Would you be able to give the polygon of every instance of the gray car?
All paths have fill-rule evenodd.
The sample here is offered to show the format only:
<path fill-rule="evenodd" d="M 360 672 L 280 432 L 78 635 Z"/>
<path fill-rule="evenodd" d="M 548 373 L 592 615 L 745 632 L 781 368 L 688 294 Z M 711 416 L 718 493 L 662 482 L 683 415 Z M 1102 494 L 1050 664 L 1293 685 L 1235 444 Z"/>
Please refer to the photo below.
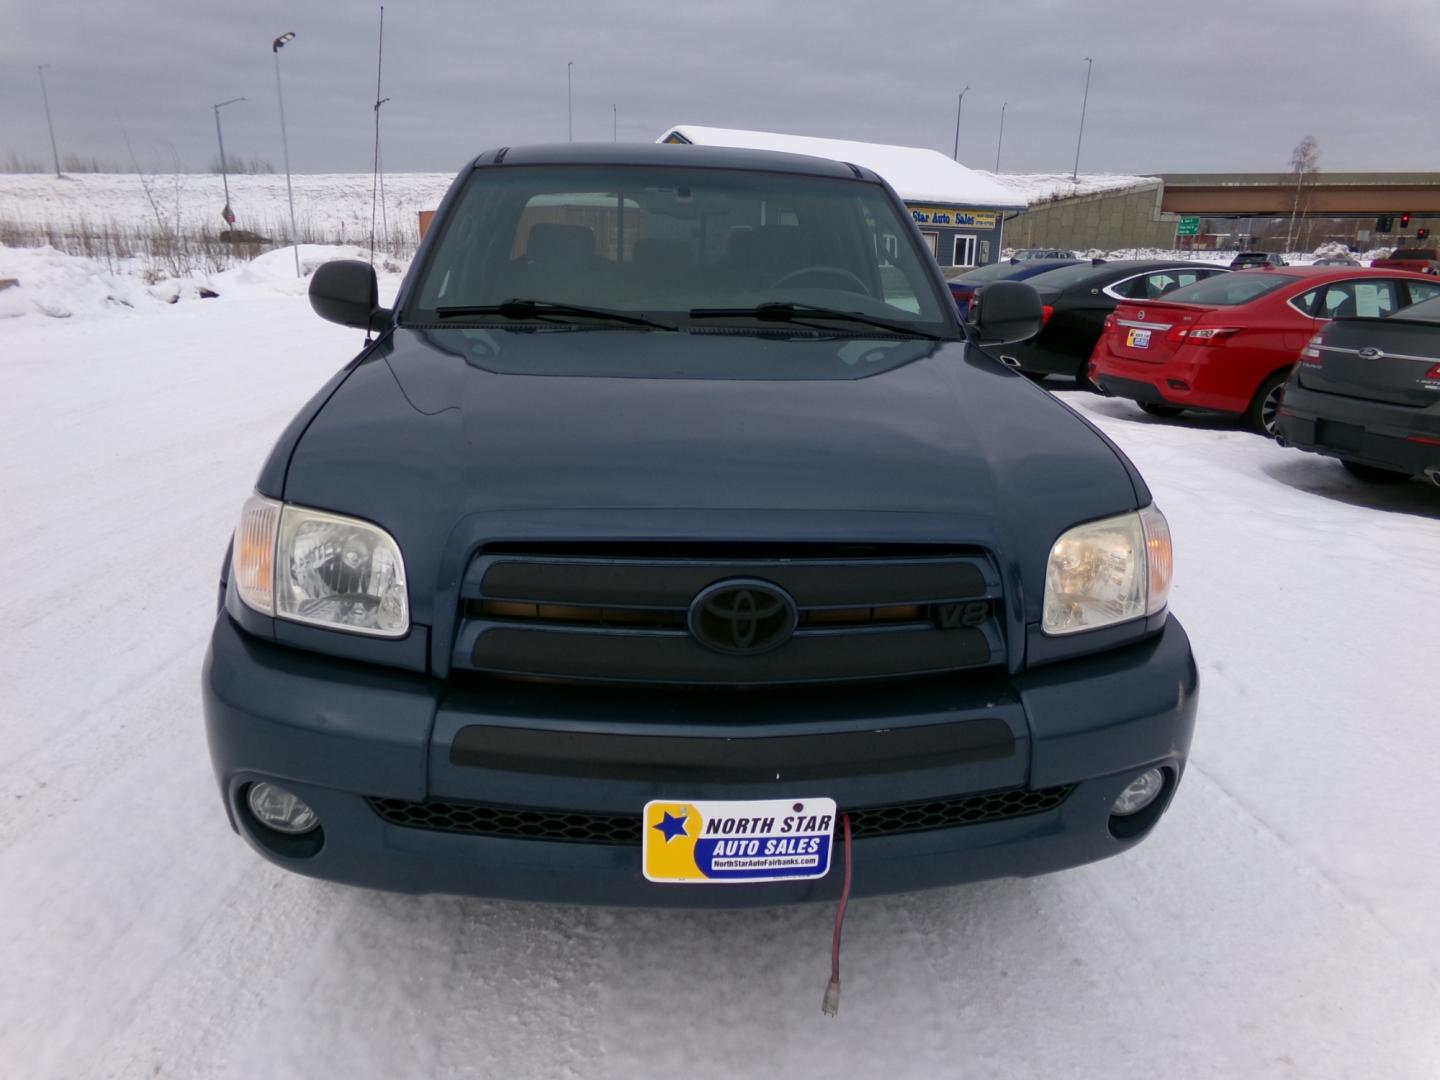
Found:
<path fill-rule="evenodd" d="M 1440 295 L 1381 318 L 1342 318 L 1331 321 L 1305 346 L 1286 386 L 1277 421 L 1277 439 L 1281 444 L 1339 459 L 1352 476 L 1371 483 L 1399 482 L 1421 474 L 1440 486 Z"/>

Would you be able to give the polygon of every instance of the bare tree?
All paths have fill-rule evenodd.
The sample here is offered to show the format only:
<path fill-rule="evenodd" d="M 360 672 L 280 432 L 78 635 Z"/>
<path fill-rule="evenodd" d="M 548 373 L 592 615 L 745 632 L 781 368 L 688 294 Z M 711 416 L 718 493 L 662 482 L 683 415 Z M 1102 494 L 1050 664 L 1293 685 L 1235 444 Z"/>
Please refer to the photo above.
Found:
<path fill-rule="evenodd" d="M 1292 238 L 1295 234 L 1296 219 L 1300 216 L 1302 193 L 1307 176 L 1313 176 L 1319 173 L 1318 164 L 1321 154 L 1318 143 L 1314 136 L 1307 133 L 1293 149 L 1290 161 L 1290 172 L 1296 176 L 1296 185 L 1291 217 L 1286 236 L 1285 250 L 1289 251 Z"/>

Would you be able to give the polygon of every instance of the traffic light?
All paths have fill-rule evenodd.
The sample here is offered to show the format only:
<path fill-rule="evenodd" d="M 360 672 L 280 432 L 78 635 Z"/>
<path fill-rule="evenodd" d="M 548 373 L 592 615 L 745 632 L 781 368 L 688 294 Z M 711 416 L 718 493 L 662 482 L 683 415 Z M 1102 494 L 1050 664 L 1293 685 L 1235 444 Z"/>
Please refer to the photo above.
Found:
<path fill-rule="evenodd" d="M 1390 216 L 1379 216 L 1376 220 L 1375 231 L 1379 233 L 1391 233 L 1393 226 L 1393 218 Z"/>
<path fill-rule="evenodd" d="M 1417 229 L 1416 236 L 1417 239 L 1422 241 L 1428 239 L 1431 231 L 1426 227 L 1421 227 Z"/>
<path fill-rule="evenodd" d="M 1402 229 L 1407 228 L 1410 221 L 1410 214 L 1406 212 L 1401 214 L 1400 219 L 1400 225 Z"/>

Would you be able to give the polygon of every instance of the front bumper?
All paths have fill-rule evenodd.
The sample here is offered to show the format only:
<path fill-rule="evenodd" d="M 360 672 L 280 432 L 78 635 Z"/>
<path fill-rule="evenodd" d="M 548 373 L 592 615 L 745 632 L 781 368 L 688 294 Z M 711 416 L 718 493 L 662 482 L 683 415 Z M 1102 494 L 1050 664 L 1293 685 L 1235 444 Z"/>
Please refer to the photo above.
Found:
<path fill-rule="evenodd" d="M 1134 645 L 956 689 L 937 684 L 898 683 L 881 690 L 693 703 L 677 696 L 525 686 L 460 689 L 420 676 L 342 661 L 255 640 L 220 613 L 202 679 L 211 757 L 232 824 L 267 859 L 299 873 L 364 886 L 413 893 L 442 892 L 527 900 L 663 907 L 733 907 L 828 899 L 838 895 L 840 873 L 815 881 L 709 887 L 654 884 L 643 879 L 639 846 L 462 834 L 390 824 L 368 800 L 475 802 L 509 807 L 638 815 L 647 799 L 834 797 L 843 810 L 903 804 L 994 789 L 1072 787 L 1053 809 L 1005 819 L 855 840 L 854 895 L 907 891 L 996 877 L 1037 875 L 1118 854 L 1145 836 L 1112 834 L 1109 807 L 1139 770 L 1163 765 L 1172 782 L 1148 821 L 1158 818 L 1183 772 L 1194 724 L 1198 678 L 1186 633 L 1173 617 L 1159 635 Z M 245 786 L 260 779 L 277 780 L 311 804 L 323 826 L 307 847 L 274 843 L 253 821 L 242 803 Z M 511 733 L 531 749 L 496 761 L 473 753 L 476 732 Z M 629 769 L 607 740 L 679 762 L 674 771 Z M 712 769 L 693 752 L 700 737 L 738 750 Z M 845 739 L 876 739 L 874 756 L 845 761 L 832 747 Z M 776 746 L 785 764 L 762 778 L 749 766 Z M 813 739 L 819 762 L 806 769 L 806 739 Z M 922 757 L 885 749 L 933 747 Z"/>
<path fill-rule="evenodd" d="M 1293 376 L 1286 387 L 1277 422 L 1277 438 L 1285 445 L 1327 456 L 1417 475 L 1440 466 L 1440 406 L 1422 409 L 1305 390 Z"/>

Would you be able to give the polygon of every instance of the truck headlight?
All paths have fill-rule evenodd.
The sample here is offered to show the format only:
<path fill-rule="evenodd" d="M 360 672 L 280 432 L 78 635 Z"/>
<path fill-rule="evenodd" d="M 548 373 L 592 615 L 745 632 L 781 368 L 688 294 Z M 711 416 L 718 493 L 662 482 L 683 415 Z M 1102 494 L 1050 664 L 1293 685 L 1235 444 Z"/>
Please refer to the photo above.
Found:
<path fill-rule="evenodd" d="M 1161 612 L 1168 602 L 1173 563 L 1170 532 L 1164 515 L 1152 504 L 1141 510 L 1078 526 L 1064 533 L 1052 547 L 1047 566 L 1041 629 L 1048 635 L 1064 635 L 1098 628 Z"/>
<path fill-rule="evenodd" d="M 380 527 L 354 518 L 280 503 L 257 495 L 246 501 L 236 533 L 232 565 L 238 596 L 251 608 L 264 614 L 299 622 L 383 637 L 401 637 L 409 632 L 408 598 L 403 560 L 397 542 Z"/>

